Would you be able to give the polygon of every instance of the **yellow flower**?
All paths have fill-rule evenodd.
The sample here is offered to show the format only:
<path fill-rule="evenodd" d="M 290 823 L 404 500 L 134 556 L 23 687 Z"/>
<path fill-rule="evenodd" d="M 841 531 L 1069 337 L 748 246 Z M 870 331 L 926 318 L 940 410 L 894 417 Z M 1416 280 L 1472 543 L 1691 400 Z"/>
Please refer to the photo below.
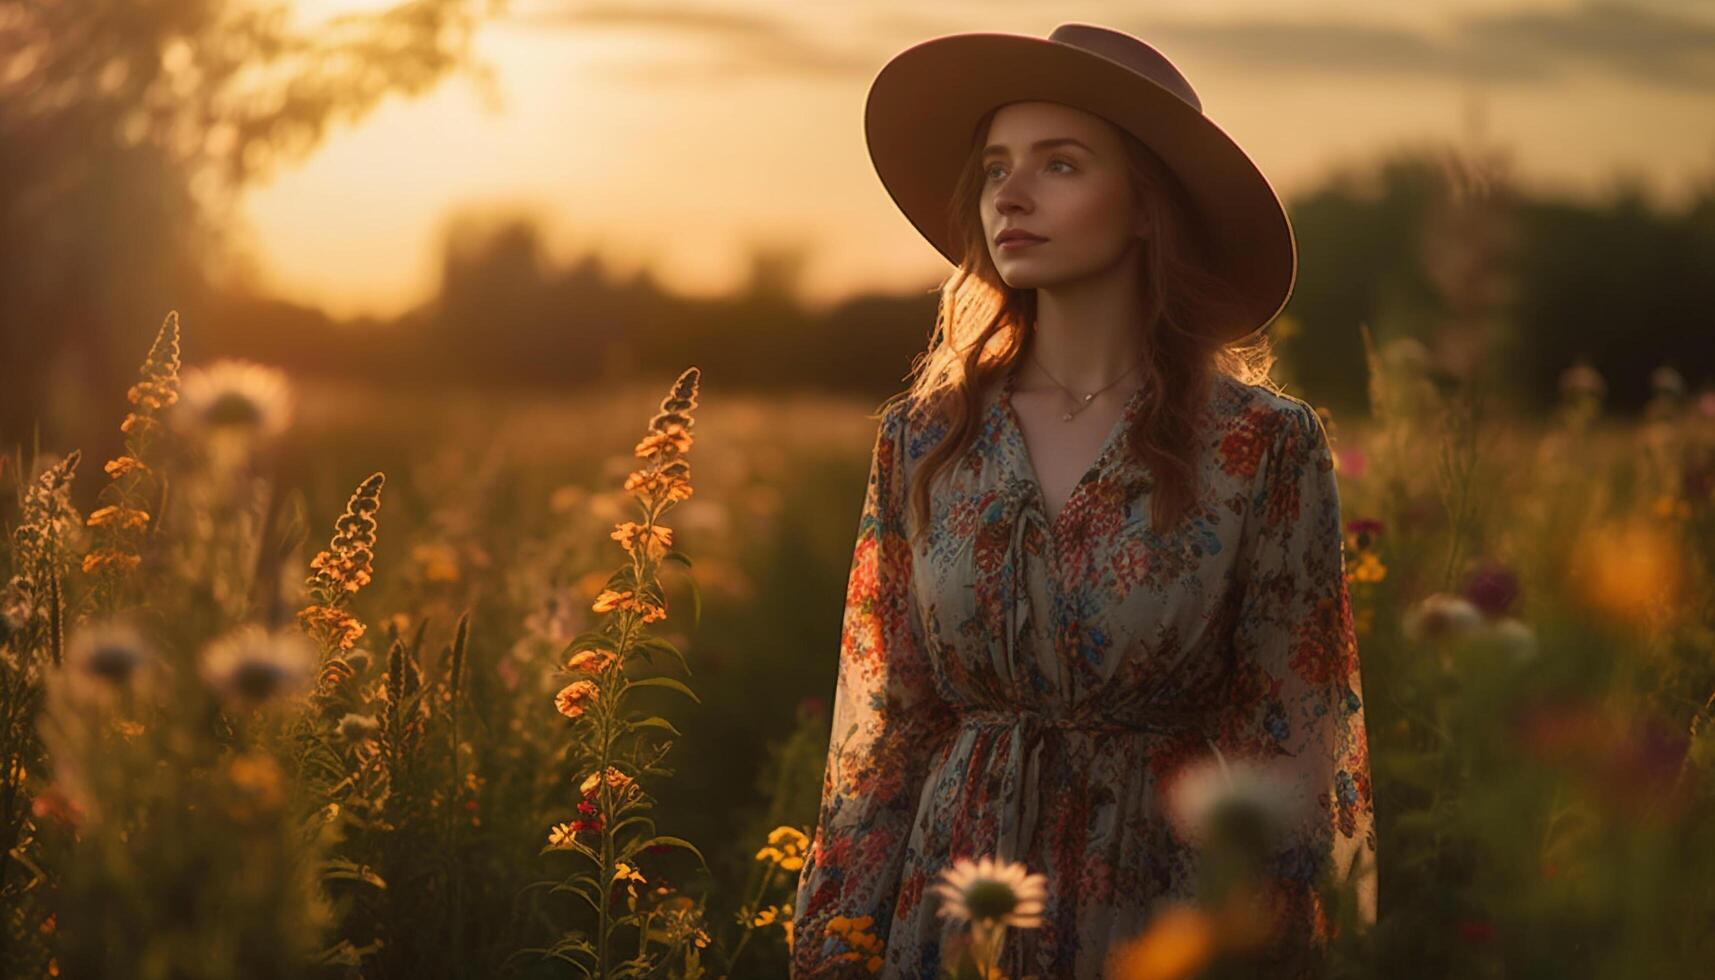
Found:
<path fill-rule="evenodd" d="M 575 832 L 569 822 L 562 822 L 551 828 L 549 839 L 549 845 L 556 848 L 569 848 L 575 839 Z"/>
<path fill-rule="evenodd" d="M 1352 582 L 1367 583 L 1379 582 L 1385 579 L 1387 570 L 1377 553 L 1370 551 L 1363 551 L 1358 554 L 1356 562 L 1348 571 L 1348 580 Z"/>
<path fill-rule="evenodd" d="M 808 843 L 806 836 L 798 829 L 783 825 L 770 833 L 768 845 L 759 850 L 756 855 L 757 860 L 775 863 L 784 871 L 799 871 L 803 865 L 803 855 Z"/>
<path fill-rule="evenodd" d="M 129 412 L 121 423 L 121 431 L 129 436 L 140 430 L 159 425 L 157 421 L 147 416 Z"/>
<path fill-rule="evenodd" d="M 584 714 L 591 703 L 599 698 L 599 690 L 595 682 L 588 680 L 578 680 L 561 689 L 557 694 L 555 700 L 558 711 L 567 717 L 576 719 Z"/>
<path fill-rule="evenodd" d="M 610 787 L 622 790 L 632 784 L 633 778 L 613 766 L 609 766 L 606 770 L 606 781 Z M 592 773 L 581 784 L 580 791 L 582 795 L 587 796 L 594 792 L 599 786 L 601 782 L 600 774 Z"/>

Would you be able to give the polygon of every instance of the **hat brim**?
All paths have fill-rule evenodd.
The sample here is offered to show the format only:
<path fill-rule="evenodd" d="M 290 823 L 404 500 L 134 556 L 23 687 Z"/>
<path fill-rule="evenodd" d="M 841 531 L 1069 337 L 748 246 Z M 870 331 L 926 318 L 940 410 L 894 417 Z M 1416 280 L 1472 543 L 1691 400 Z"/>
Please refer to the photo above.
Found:
<path fill-rule="evenodd" d="M 1297 268 L 1295 236 L 1280 198 L 1250 157 L 1212 120 L 1175 94 L 1117 62 L 1080 48 L 1035 36 L 971 32 L 932 39 L 902 51 L 880 71 L 871 86 L 865 108 L 865 132 L 872 163 L 893 201 L 923 236 L 954 265 L 961 263 L 963 247 L 959 230 L 946 209 L 970 150 L 976 121 L 991 108 L 1014 101 L 1041 100 L 1066 104 L 1097 114 L 1137 136 L 1176 174 L 1208 248 L 1211 270 L 1232 284 L 1248 317 L 1227 329 L 1228 339 L 1239 339 L 1266 328 L 1286 305 L 1295 284 Z"/>

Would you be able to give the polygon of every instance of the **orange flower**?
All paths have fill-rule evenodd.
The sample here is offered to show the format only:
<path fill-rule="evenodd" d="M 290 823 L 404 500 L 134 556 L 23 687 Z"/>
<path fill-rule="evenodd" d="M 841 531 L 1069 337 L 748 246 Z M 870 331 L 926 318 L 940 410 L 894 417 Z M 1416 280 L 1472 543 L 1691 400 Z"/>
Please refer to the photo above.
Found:
<path fill-rule="evenodd" d="M 640 458 L 647 458 L 665 453 L 682 454 L 687 453 L 691 447 L 693 439 L 688 430 L 682 425 L 668 422 L 663 431 L 654 431 L 645 436 L 636 446 L 635 455 Z"/>
<path fill-rule="evenodd" d="M 87 525 L 93 527 L 116 525 L 124 529 L 133 529 L 143 527 L 150 518 L 148 512 L 142 509 L 113 505 L 109 505 L 93 511 L 86 520 Z"/>
<path fill-rule="evenodd" d="M 558 692 L 555 699 L 557 710 L 567 717 L 575 719 L 582 716 L 599 696 L 599 689 L 595 682 L 588 680 L 580 680 L 567 685 Z"/>
<path fill-rule="evenodd" d="M 107 462 L 104 467 L 105 472 L 112 478 L 116 479 L 134 471 L 146 470 L 147 468 L 140 460 L 128 455 L 123 455 Z"/>
<path fill-rule="evenodd" d="M 653 622 L 665 618 L 666 614 L 664 607 L 649 600 L 638 597 L 632 591 L 617 591 L 609 589 L 598 595 L 592 607 L 595 612 L 606 612 L 616 609 L 632 610 L 641 613 L 645 623 Z"/>
<path fill-rule="evenodd" d="M 672 528 L 660 525 L 654 525 L 647 528 L 635 522 L 627 521 L 616 526 L 610 537 L 618 541 L 627 552 L 634 552 L 634 542 L 641 536 L 645 536 L 647 540 L 647 552 L 652 559 L 660 559 L 672 544 Z"/>
<path fill-rule="evenodd" d="M 1191 905 L 1176 905 L 1157 915 L 1142 935 L 1116 949 L 1110 958 L 1109 975 L 1125 980 L 1178 980 L 1195 975 L 1209 960 L 1215 950 L 1215 930 L 1209 917 Z"/>
<path fill-rule="evenodd" d="M 109 571 L 124 572 L 137 568 L 141 561 L 141 556 L 112 549 L 103 549 L 94 551 L 86 555 L 82 563 L 82 570 L 87 574 L 95 574 Z"/>
<path fill-rule="evenodd" d="M 567 669 L 575 672 L 592 673 L 600 673 L 606 670 L 616 657 L 612 651 L 594 648 L 588 648 L 575 653 L 567 665 Z"/>

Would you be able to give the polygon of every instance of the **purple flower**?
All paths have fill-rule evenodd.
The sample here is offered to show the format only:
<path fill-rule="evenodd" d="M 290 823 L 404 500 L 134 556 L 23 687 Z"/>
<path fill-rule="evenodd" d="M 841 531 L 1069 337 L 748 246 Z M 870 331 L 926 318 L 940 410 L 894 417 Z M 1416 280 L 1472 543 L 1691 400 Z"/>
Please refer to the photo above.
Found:
<path fill-rule="evenodd" d="M 1488 618 L 1496 618 L 1507 614 L 1519 593 L 1519 585 L 1516 574 L 1504 565 L 1493 561 L 1484 561 L 1467 575 L 1461 594 Z"/>

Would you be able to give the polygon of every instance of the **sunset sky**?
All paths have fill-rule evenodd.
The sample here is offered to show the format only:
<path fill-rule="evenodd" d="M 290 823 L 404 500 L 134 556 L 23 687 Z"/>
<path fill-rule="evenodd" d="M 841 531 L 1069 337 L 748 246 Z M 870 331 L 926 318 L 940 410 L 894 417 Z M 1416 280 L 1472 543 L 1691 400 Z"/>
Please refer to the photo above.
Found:
<path fill-rule="evenodd" d="M 344 315 L 390 315 L 426 299 L 435 286 L 441 236 L 451 216 L 471 209 L 523 211 L 542 220 L 556 259 L 599 248 L 621 270 L 648 263 L 670 287 L 699 294 L 726 290 L 742 276 L 750 243 L 801 244 L 812 252 L 804 284 L 812 301 L 831 301 L 858 289 L 929 289 L 947 268 L 899 213 L 870 168 L 861 116 L 869 82 L 893 54 L 923 39 L 971 30 L 1045 35 L 1062 21 L 1086 21 L 1129 31 L 1157 46 L 1188 76 L 1210 117 L 1243 145 L 1281 192 L 1288 195 L 1337 165 L 1362 163 L 1388 145 L 1457 137 L 1478 105 L 1488 134 L 1512 149 L 1520 177 L 1539 186 L 1593 193 L 1621 172 L 1649 182 L 1663 201 L 1677 200 L 1694 179 L 1715 180 L 1715 5 L 1697 0 L 1643 0 L 1599 5 L 1572 0 L 1426 0 L 1390 5 L 1340 0 L 1170 0 L 1118 2 L 811 0 L 512 0 L 509 16 L 483 24 L 476 38 L 477 56 L 493 70 L 492 99 L 468 76 L 454 76 L 420 99 L 391 98 L 357 124 L 334 129 L 315 154 L 251 191 L 243 203 L 247 242 L 267 290 Z M 307 24 L 332 14 L 388 6 L 386 0 L 300 0 L 296 14 Z"/>

